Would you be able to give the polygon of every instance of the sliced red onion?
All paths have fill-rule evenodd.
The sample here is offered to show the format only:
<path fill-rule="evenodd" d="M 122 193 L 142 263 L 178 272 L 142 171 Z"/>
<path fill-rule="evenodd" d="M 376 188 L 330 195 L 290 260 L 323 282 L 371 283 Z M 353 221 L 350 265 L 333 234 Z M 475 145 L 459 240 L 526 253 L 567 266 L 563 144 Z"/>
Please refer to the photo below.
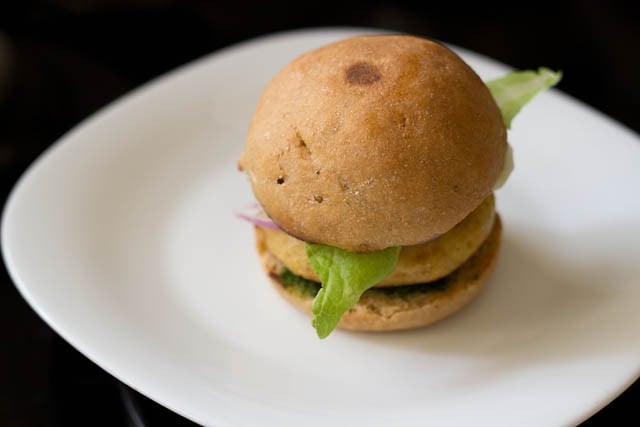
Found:
<path fill-rule="evenodd" d="M 260 205 L 256 202 L 246 207 L 243 211 L 239 211 L 235 212 L 236 216 L 259 227 L 274 230 L 281 230 L 266 214 Z"/>
<path fill-rule="evenodd" d="M 235 212 L 235 216 L 248 222 L 254 225 L 262 228 L 280 231 L 280 227 L 271 220 L 266 214 L 259 203 L 255 202 L 243 208 L 244 210 Z M 434 240 L 440 236 L 440 234 L 435 234 L 427 239 L 416 244 L 423 244 Z"/>
<path fill-rule="evenodd" d="M 425 240 L 421 241 L 417 243 L 416 244 L 416 245 L 423 244 L 430 242 L 436 239 L 442 235 L 440 234 L 435 234 Z"/>

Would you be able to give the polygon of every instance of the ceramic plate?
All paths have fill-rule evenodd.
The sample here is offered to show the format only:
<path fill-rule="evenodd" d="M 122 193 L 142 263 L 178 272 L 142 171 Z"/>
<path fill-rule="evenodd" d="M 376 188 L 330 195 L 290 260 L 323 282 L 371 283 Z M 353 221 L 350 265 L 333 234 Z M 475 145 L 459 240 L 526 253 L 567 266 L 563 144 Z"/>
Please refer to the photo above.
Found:
<path fill-rule="evenodd" d="M 346 426 L 502 425 L 539 426 L 577 423 L 601 408 L 634 381 L 640 370 L 640 147 L 637 136 L 594 110 L 555 90 L 541 95 L 516 118 L 509 138 L 515 150 L 516 170 L 496 198 L 505 228 L 501 258 L 485 292 L 465 310 L 433 327 L 412 332 L 379 334 L 337 332 L 324 341 L 317 340 L 309 321 L 277 296 L 261 271 L 254 249 L 251 226 L 234 218 L 232 211 L 252 201 L 251 191 L 236 166 L 251 112 L 264 85 L 285 63 L 306 50 L 359 32 L 355 30 L 312 30 L 268 36 L 225 49 L 156 80 L 100 111 L 63 137 L 33 164 L 14 189 L 2 218 L 2 244 L 5 261 L 20 292 L 44 320 L 76 348 L 114 376 L 158 402 L 192 420 L 209 425 Z M 459 52 L 484 79 L 499 76 L 508 68 L 469 51 Z"/>

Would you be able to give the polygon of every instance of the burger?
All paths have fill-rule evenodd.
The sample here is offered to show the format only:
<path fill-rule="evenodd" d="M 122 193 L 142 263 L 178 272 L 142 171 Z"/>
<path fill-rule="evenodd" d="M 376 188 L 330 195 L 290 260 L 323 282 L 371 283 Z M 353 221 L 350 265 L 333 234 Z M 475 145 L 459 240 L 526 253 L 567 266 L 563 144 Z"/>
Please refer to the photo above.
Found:
<path fill-rule="evenodd" d="M 237 167 L 247 175 L 261 213 L 244 217 L 254 221 L 257 251 L 267 275 L 282 298 L 314 317 L 312 323 L 321 339 L 337 328 L 361 331 L 389 331 L 426 326 L 452 314 L 474 299 L 487 281 L 496 262 L 500 246 L 501 222 L 495 207 L 494 190 L 505 180 L 513 165 L 506 132 L 512 118 L 537 92 L 558 82 L 560 74 L 547 70 L 515 72 L 487 84 L 454 52 L 440 43 L 408 35 L 355 36 L 308 52 L 289 63 L 268 84 L 255 109 Z"/>

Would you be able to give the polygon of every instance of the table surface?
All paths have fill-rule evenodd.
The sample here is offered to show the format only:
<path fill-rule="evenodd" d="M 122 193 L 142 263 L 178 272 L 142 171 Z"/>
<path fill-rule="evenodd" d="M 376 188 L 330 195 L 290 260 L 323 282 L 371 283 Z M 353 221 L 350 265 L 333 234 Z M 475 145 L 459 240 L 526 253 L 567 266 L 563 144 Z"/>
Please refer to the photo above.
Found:
<path fill-rule="evenodd" d="M 559 88 L 599 109 L 637 132 L 640 128 L 640 57 L 633 49 L 640 45 L 640 12 L 617 2 L 600 5 L 578 2 L 519 10 L 515 8 L 492 10 L 486 4 L 462 7 L 457 3 L 416 7 L 406 0 L 389 4 L 360 1 L 349 3 L 328 1 L 298 5 L 287 2 L 216 2 L 153 0 L 79 2 L 72 0 L 5 2 L 0 7 L 0 188 L 3 202 L 21 172 L 48 146 L 70 128 L 102 106 L 152 78 L 221 47 L 267 33 L 305 27 L 332 26 L 368 26 L 408 32 L 442 40 L 476 51 L 518 68 L 530 68 L 543 65 L 564 71 L 565 77 Z M 187 425 L 191 424 L 127 389 L 64 342 L 23 302 L 2 266 L 0 278 L 0 425 L 48 426 L 91 425 Z M 640 386 L 637 381 L 630 389 L 583 425 L 588 426 L 610 425 L 613 419 L 624 419 L 628 425 L 640 425 L 640 414 L 633 409 L 640 403 Z"/>

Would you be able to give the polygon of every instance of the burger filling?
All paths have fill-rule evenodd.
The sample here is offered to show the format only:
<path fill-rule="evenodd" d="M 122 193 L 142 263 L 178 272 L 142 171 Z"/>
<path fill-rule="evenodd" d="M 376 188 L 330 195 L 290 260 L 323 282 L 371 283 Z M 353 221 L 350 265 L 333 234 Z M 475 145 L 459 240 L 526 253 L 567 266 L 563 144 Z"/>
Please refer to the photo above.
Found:
<path fill-rule="evenodd" d="M 438 281 L 453 272 L 477 251 L 487 238 L 492 229 L 495 218 L 494 198 L 491 194 L 470 214 L 450 231 L 427 242 L 412 246 L 388 248 L 382 251 L 360 254 L 329 246 L 305 243 L 279 230 L 257 228 L 261 243 L 272 256 L 277 264 L 273 270 L 277 280 L 289 291 L 304 296 L 312 296 L 314 300 L 312 310 L 316 316 L 313 323 L 320 337 L 325 337 L 334 329 L 344 313 L 354 306 L 364 292 L 379 292 L 388 296 L 410 297 L 420 293 L 442 290 Z"/>
<path fill-rule="evenodd" d="M 487 238 L 493 225 L 495 214 L 494 198 L 491 194 L 470 214 L 460 223 L 448 232 L 427 242 L 410 246 L 401 247 L 398 259 L 394 269 L 390 275 L 375 284 L 376 287 L 387 286 L 398 286 L 429 282 L 436 280 L 449 274 L 457 268 L 473 254 Z M 316 282 L 321 281 L 311 265 L 305 250 L 305 243 L 281 231 L 264 229 L 261 231 L 267 250 L 284 263 L 292 273 L 303 278 Z"/>
<path fill-rule="evenodd" d="M 388 287 L 375 287 L 364 292 L 378 292 L 385 295 L 409 298 L 417 294 L 421 294 L 429 292 L 440 292 L 446 290 L 448 283 L 444 280 L 437 280 L 432 282 L 409 285 Z M 322 287 L 321 283 L 304 278 L 293 273 L 289 270 L 284 268 L 277 278 L 278 282 L 287 290 L 301 296 L 307 296 L 315 298 Z"/>

